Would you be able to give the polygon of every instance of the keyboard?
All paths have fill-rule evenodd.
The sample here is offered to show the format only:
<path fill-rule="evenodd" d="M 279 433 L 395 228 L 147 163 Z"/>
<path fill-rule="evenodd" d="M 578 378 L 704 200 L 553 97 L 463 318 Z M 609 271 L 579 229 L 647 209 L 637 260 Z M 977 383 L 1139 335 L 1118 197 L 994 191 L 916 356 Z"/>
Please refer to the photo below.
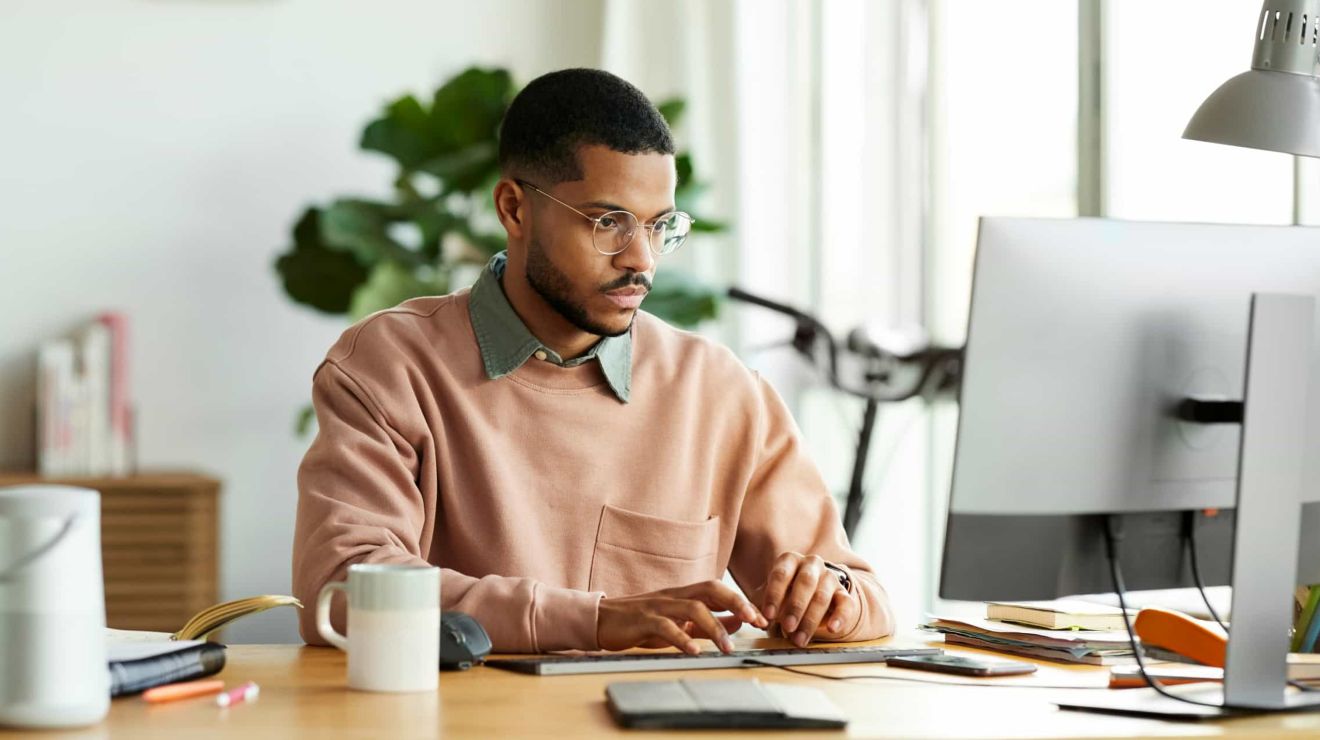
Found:
<path fill-rule="evenodd" d="M 942 654 L 939 648 L 866 646 L 860 647 L 788 648 L 741 650 L 726 654 L 718 651 L 703 652 L 697 655 L 675 652 L 647 653 L 616 653 L 562 656 L 540 656 L 527 658 L 488 659 L 485 665 L 506 670 L 537 675 L 571 675 L 601 673 L 642 672 L 747 667 L 757 666 L 751 661 L 786 666 L 884 662 L 890 658 Z"/>

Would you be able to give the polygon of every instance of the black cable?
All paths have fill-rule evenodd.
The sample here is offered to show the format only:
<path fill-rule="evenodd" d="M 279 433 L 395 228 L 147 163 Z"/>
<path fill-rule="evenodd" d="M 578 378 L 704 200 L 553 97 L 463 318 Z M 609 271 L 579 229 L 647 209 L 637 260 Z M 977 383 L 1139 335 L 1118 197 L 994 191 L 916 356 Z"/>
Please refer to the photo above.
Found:
<path fill-rule="evenodd" d="M 1198 563 L 1198 551 L 1195 538 L 1195 512 L 1186 512 L 1184 522 L 1184 534 L 1189 553 L 1189 558 L 1194 582 L 1209 613 L 1214 620 L 1227 635 L 1229 631 L 1228 625 L 1221 619 L 1211 602 L 1200 574 Z M 1320 691 L 1320 688 L 1312 687 L 1300 681 L 1288 680 L 1287 683 L 1297 689 L 1304 692 Z"/>
<path fill-rule="evenodd" d="M 1171 693 L 1148 673 L 1142 654 L 1137 644 L 1126 604 L 1125 589 L 1118 558 L 1118 543 L 1122 537 L 1116 517 L 1107 517 L 1105 530 L 1106 550 L 1111 575 L 1123 617 L 1130 646 L 1142 677 L 1150 688 L 1165 697 L 1186 703 L 1213 708 L 1230 709 L 1248 708 L 1201 701 Z M 985 688 L 1034 688 L 1060 690 L 1089 689 L 1109 690 L 1109 686 L 1064 686 L 927 680 L 910 677 L 869 674 L 845 676 L 831 676 L 749 658 L 744 660 L 745 665 L 761 667 L 772 667 L 792 673 L 821 679 L 841 681 L 854 680 L 882 680 L 951 686 L 965 686 Z M 1210 603 L 1196 565 L 1196 551 L 1194 539 L 1189 528 L 1187 532 L 1191 554 L 1194 579 L 1207 607 L 1218 623 L 1227 630 Z M 1320 690 L 1295 681 L 1289 681 L 1290 685 L 1303 691 L 1315 691 Z"/>
<path fill-rule="evenodd" d="M 1197 546 L 1195 536 L 1195 511 L 1189 511 L 1184 513 L 1184 537 L 1188 548 L 1192 575 L 1195 583 L 1209 614 L 1220 627 L 1227 634 L 1229 630 L 1227 625 L 1220 617 L 1211 602 L 1206 591 L 1200 572 Z"/>
<path fill-rule="evenodd" d="M 1189 704 L 1220 709 L 1251 709 L 1249 708 L 1232 706 L 1226 703 L 1218 704 L 1181 696 L 1171 692 L 1149 674 L 1141 651 L 1137 643 L 1126 604 L 1126 592 L 1119 562 L 1119 544 L 1122 539 L 1121 524 L 1117 515 L 1106 516 L 1105 527 L 1105 536 L 1106 552 L 1111 577 L 1132 651 L 1142 677 L 1148 686 L 1164 697 Z"/>
<path fill-rule="evenodd" d="M 870 674 L 845 676 L 836 676 L 821 674 L 758 660 L 746 658 L 744 664 L 752 666 L 777 668 L 791 673 L 823 679 L 843 681 L 850 680 L 885 680 L 947 686 L 966 686 L 984 688 L 1050 689 L 1058 690 L 1097 689 L 1108 690 L 1108 686 L 1064 686 L 1029 684 L 988 683 L 959 681 L 943 681 L 923 679 L 912 677 Z"/>

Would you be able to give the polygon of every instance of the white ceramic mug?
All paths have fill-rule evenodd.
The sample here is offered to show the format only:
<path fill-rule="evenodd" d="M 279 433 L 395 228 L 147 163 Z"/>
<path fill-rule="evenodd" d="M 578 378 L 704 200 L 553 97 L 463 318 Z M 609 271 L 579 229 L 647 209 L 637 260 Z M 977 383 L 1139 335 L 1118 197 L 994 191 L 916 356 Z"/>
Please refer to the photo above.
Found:
<path fill-rule="evenodd" d="M 56 728 L 83 726 L 99 722 L 109 709 L 110 679 L 106 661 L 105 622 L 100 539 L 100 497 L 94 490 L 66 486 L 38 485 L 0 489 L 0 726 Z"/>
<path fill-rule="evenodd" d="M 440 571 L 439 567 L 386 564 L 355 564 L 350 566 L 347 581 L 328 582 L 319 593 L 316 616 L 318 633 L 331 644 L 348 653 L 348 683 L 350 688 L 369 691 L 394 692 L 434 691 L 438 687 L 440 606 Z M 345 592 L 348 602 L 347 637 L 335 631 L 330 621 L 331 598 L 336 590 Z"/>

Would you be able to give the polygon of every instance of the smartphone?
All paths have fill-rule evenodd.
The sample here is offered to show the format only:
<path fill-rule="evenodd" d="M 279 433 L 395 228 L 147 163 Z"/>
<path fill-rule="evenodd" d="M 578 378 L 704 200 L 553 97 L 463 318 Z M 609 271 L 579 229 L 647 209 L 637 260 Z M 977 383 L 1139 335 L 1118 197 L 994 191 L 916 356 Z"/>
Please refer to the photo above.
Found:
<path fill-rule="evenodd" d="M 890 666 L 974 676 L 998 676 L 1028 674 L 1037 671 L 1037 666 L 1030 663 L 1014 661 L 988 661 L 944 654 L 890 658 L 885 663 Z"/>

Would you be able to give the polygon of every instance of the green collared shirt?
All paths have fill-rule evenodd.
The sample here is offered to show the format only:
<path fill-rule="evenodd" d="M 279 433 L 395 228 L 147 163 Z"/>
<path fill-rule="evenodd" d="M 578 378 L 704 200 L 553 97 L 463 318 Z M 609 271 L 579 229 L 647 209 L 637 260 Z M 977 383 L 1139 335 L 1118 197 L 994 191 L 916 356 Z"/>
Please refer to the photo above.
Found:
<path fill-rule="evenodd" d="M 565 361 L 553 350 L 543 344 L 530 332 L 509 303 L 500 283 L 507 261 L 507 252 L 501 252 L 493 257 L 471 289 L 469 304 L 469 312 L 487 375 L 492 380 L 510 374 L 535 355 L 563 367 L 578 366 L 594 359 L 599 362 L 608 385 L 621 402 L 628 403 L 631 380 L 632 339 L 630 332 L 614 337 L 603 337 L 583 356 Z"/>

